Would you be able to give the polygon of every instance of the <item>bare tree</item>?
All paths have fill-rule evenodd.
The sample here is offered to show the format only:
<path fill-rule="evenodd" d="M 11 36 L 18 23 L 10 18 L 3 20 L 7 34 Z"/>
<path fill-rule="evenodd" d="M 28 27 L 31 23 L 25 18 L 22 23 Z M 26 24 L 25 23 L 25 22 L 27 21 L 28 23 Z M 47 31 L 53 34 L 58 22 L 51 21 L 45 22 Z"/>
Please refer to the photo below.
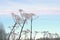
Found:
<path fill-rule="evenodd" d="M 27 38 L 27 33 L 29 33 L 29 31 L 27 30 L 23 30 L 25 37 L 24 39 L 26 40 Z"/>
<path fill-rule="evenodd" d="M 36 40 L 36 36 L 38 32 L 39 33 L 40 32 L 36 31 L 35 32 L 34 40 Z"/>
<path fill-rule="evenodd" d="M 43 37 L 45 38 L 48 33 L 48 31 L 42 31 L 44 32 L 40 32 L 44 34 Z"/>
<path fill-rule="evenodd" d="M 52 33 L 48 33 L 49 38 L 53 38 L 53 34 Z"/>
<path fill-rule="evenodd" d="M 57 33 L 53 34 L 55 35 L 55 38 L 59 38 L 59 34 Z"/>

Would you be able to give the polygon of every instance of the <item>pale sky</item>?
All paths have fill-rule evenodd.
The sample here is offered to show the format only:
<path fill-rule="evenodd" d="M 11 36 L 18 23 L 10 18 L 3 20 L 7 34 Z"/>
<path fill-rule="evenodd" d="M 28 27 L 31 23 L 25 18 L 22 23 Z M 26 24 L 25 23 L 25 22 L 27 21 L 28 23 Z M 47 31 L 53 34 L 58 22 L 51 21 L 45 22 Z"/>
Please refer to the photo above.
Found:
<path fill-rule="evenodd" d="M 60 34 L 60 31 L 59 31 L 60 30 L 60 0 L 0 0 L 0 22 L 2 22 L 4 25 L 6 32 L 9 32 L 9 30 L 7 30 L 9 25 L 12 25 L 14 23 L 13 20 L 10 14 L 13 12 L 16 13 L 16 14 L 20 12 L 18 11 L 19 9 L 23 9 L 24 10 L 24 12 L 29 12 L 29 13 L 33 13 L 40 17 L 35 20 L 34 20 L 34 22 L 33 22 L 33 31 L 37 30 L 37 31 L 44 31 L 44 30 L 47 30 L 53 33 L 55 32 Z M 26 26 L 27 26 L 27 25 Z M 27 28 L 28 28 L 28 27 Z"/>

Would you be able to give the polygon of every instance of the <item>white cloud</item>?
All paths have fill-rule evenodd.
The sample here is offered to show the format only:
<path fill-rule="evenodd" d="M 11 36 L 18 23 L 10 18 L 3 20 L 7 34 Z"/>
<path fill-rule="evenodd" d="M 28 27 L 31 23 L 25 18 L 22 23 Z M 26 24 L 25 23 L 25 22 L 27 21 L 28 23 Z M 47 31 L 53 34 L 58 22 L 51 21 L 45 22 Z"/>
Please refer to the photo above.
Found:
<path fill-rule="evenodd" d="M 31 5 L 20 3 L 12 2 L 8 1 L 8 5 L 7 2 L 5 5 L 7 6 L 3 7 L 4 6 L 0 7 L 1 11 L 0 9 L 0 16 L 2 14 L 6 14 L 18 11 L 20 9 L 22 9 L 27 12 L 31 12 L 39 15 L 40 14 L 60 14 L 60 7 L 54 7 L 50 6 L 49 8 L 49 6 L 41 5 Z M 1 6 L 1 5 L 0 4 L 0 6 Z"/>

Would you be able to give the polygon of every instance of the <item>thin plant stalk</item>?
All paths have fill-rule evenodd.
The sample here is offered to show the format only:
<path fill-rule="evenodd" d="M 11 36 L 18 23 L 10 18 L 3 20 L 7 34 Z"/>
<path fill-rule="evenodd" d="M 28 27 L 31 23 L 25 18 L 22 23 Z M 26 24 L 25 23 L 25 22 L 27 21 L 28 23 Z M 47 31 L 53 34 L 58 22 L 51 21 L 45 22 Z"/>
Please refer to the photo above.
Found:
<path fill-rule="evenodd" d="M 8 37 L 8 40 L 11 40 L 9 39 L 11 34 L 12 34 L 12 32 L 14 29 L 17 23 L 15 23 Z"/>
<path fill-rule="evenodd" d="M 21 34 L 23 30 L 26 20 L 27 19 L 25 19 L 22 27 L 20 33 L 18 40 L 21 40 Z"/>
<path fill-rule="evenodd" d="M 36 36 L 36 32 L 34 38 L 34 40 L 35 40 Z"/>
<path fill-rule="evenodd" d="M 32 16 L 31 18 L 31 29 L 30 36 L 30 40 L 32 40 Z"/>

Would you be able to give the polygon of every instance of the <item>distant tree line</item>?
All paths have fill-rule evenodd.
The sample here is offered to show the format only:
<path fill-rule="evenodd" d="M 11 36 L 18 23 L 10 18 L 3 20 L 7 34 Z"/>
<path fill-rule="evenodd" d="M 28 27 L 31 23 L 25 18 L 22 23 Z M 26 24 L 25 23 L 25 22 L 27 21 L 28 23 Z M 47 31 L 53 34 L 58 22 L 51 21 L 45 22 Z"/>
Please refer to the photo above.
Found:
<path fill-rule="evenodd" d="M 0 24 L 0 40 L 6 40 L 6 35 L 3 24 L 1 22 Z"/>

